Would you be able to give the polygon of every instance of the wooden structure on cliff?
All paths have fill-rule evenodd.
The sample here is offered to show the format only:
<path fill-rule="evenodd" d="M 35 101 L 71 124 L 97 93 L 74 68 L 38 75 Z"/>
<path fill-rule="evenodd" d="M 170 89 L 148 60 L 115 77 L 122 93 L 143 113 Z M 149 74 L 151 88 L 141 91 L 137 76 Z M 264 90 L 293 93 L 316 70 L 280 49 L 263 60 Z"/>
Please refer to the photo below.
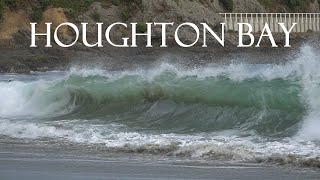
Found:
<path fill-rule="evenodd" d="M 282 30 L 278 23 L 284 23 L 287 28 L 289 28 L 294 24 L 292 23 L 297 23 L 292 31 L 292 32 L 301 33 L 310 31 L 315 32 L 320 32 L 320 13 L 220 13 L 223 17 L 226 24 L 226 31 L 238 31 L 238 23 L 247 23 L 251 24 L 254 32 L 261 32 L 267 22 L 272 32 L 282 32 Z"/>

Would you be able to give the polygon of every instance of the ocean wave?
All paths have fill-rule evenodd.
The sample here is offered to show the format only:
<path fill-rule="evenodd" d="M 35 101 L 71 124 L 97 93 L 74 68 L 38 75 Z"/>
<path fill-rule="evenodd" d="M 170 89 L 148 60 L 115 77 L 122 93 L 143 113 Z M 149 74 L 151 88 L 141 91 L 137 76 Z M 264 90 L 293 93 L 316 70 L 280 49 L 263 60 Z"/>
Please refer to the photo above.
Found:
<path fill-rule="evenodd" d="M 34 117 L 46 117 L 68 119 L 102 119 L 107 122 L 115 122 L 124 124 L 131 127 L 137 127 L 152 130 L 170 130 L 177 133 L 196 132 L 207 132 L 231 129 L 255 130 L 259 133 L 266 135 L 291 135 L 297 130 L 297 126 L 303 117 L 306 110 L 301 96 L 303 91 L 299 78 L 265 80 L 258 77 L 237 81 L 231 79 L 226 76 L 210 76 L 203 78 L 192 76 L 179 76 L 174 72 L 166 70 L 149 80 L 143 75 L 125 75 L 119 78 L 104 77 L 100 75 L 88 76 L 83 76 L 72 74 L 56 81 L 16 82 L 4 84 L 0 91 L 5 94 L 3 107 L 0 112 L 0 116 L 9 117 L 29 116 Z"/>
<path fill-rule="evenodd" d="M 164 63 L 158 69 L 143 69 L 127 71 L 115 71 L 72 69 L 68 72 L 49 74 L 50 79 L 40 75 L 34 76 L 29 81 L 27 77 L 9 82 L 0 81 L 0 135 L 16 138 L 41 140 L 47 138 L 70 142 L 94 144 L 102 144 L 109 150 L 138 153 L 162 154 L 167 155 L 200 158 L 253 161 L 298 164 L 317 166 L 320 155 L 319 142 L 320 114 L 320 68 L 319 55 L 310 47 L 304 46 L 298 58 L 281 65 L 235 64 L 224 66 L 212 66 L 193 69 L 185 69 L 177 66 Z M 19 75 L 12 75 L 11 78 Z"/>

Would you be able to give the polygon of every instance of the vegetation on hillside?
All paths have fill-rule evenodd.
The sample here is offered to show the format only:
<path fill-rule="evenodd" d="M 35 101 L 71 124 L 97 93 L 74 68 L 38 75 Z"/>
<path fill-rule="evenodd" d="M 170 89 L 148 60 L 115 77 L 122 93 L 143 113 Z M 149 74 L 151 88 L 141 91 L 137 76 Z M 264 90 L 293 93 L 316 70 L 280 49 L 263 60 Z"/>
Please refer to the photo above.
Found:
<path fill-rule="evenodd" d="M 15 10 L 23 8 L 23 9 L 27 8 L 31 8 L 32 10 L 32 14 L 31 12 L 30 17 L 33 21 L 37 21 L 41 20 L 42 14 L 45 9 L 50 6 L 55 7 L 61 7 L 65 8 L 70 9 L 70 15 L 74 15 L 79 14 L 85 11 L 86 11 L 90 4 L 91 4 L 95 1 L 93 0 L 0 0 L 0 3 L 1 13 L 5 7 L 12 9 L 10 10 Z"/>
<path fill-rule="evenodd" d="M 220 2 L 227 11 L 232 12 L 233 11 L 234 1 L 232 0 L 220 0 Z"/>
<path fill-rule="evenodd" d="M 310 4 L 311 3 L 315 3 L 313 2 L 318 1 L 320 4 L 320 0 L 258 0 L 264 7 L 270 11 L 278 9 L 276 7 L 282 6 L 283 7 L 289 12 L 308 12 L 308 11 Z"/>
<path fill-rule="evenodd" d="M 49 6 L 54 7 L 61 7 L 66 9 L 66 15 L 73 18 L 86 11 L 90 5 L 94 2 L 101 2 L 103 7 L 107 7 L 111 5 L 119 6 L 119 5 L 123 4 L 124 10 L 124 14 L 123 12 L 124 19 L 129 19 L 131 15 L 129 12 L 133 12 L 137 7 L 136 5 L 141 4 L 141 0 L 0 0 L 0 19 L 3 9 L 6 7 L 12 10 L 31 8 L 33 10 L 29 17 L 34 21 L 40 21 L 44 10 L 48 8 Z M 99 14 L 94 14 L 94 19 L 99 19 Z"/>
<path fill-rule="evenodd" d="M 31 19 L 34 21 L 40 21 L 42 16 L 43 11 L 49 7 L 61 7 L 66 9 L 67 16 L 71 17 L 75 17 L 80 14 L 86 11 L 90 5 L 94 2 L 101 2 L 103 7 L 110 6 L 110 5 L 121 6 L 123 20 L 126 21 L 131 18 L 137 9 L 141 8 L 141 0 L 0 0 L 0 18 L 4 8 L 10 8 L 11 10 L 24 9 L 30 9 L 33 11 L 28 11 Z M 317 1 L 320 2 L 320 0 L 257 0 L 269 11 L 278 10 L 274 7 L 280 7 L 285 9 L 289 12 L 307 12 L 311 2 Z M 220 4 L 223 6 L 226 11 L 232 12 L 234 8 L 234 0 L 219 0 Z M 93 14 L 94 19 L 99 20 L 99 14 Z M 179 4 L 184 2 L 181 0 L 175 0 Z M 203 2 L 203 0 L 192 0 L 195 1 Z"/>

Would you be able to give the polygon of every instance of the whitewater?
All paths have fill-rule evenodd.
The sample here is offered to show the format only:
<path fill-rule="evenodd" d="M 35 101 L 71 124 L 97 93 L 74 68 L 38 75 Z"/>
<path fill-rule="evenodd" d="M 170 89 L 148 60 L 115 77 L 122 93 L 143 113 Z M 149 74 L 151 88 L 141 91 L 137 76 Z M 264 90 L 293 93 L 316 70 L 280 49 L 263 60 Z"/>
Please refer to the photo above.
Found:
<path fill-rule="evenodd" d="M 209 65 L 205 67 L 191 68 L 184 68 L 168 63 L 162 63 L 159 67 L 122 71 L 109 71 L 98 69 L 86 69 L 72 68 L 68 71 L 62 72 L 35 72 L 30 75 L 12 74 L 5 74 L 0 76 L 0 139 L 6 138 L 37 141 L 56 141 L 66 143 L 76 143 L 94 146 L 101 145 L 114 152 L 141 153 L 208 160 L 215 160 L 249 162 L 282 162 L 291 164 L 315 166 L 319 167 L 320 159 L 320 55 L 311 46 L 303 46 L 296 58 L 281 64 L 249 64 L 243 63 L 224 65 Z"/>

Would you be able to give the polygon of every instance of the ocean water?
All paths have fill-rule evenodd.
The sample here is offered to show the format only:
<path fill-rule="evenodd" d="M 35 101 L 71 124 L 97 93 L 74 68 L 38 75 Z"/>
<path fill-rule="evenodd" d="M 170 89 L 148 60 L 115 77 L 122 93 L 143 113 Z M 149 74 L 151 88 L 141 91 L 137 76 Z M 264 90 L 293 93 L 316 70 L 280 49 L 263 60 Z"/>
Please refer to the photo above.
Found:
<path fill-rule="evenodd" d="M 0 76 L 0 138 L 11 138 L 38 141 L 60 141 L 66 143 L 77 143 L 95 146 L 99 144 L 114 152 L 145 153 L 152 155 L 160 155 L 208 160 L 214 160 L 248 162 L 276 162 L 320 167 L 320 54 L 310 46 L 303 46 L 300 51 L 298 56 L 284 64 L 250 64 L 210 65 L 199 68 L 181 68 L 176 65 L 164 63 L 157 68 L 141 69 L 126 71 L 109 71 L 94 69 L 71 69 L 65 72 L 32 73 L 31 75 L 5 74 Z"/>

